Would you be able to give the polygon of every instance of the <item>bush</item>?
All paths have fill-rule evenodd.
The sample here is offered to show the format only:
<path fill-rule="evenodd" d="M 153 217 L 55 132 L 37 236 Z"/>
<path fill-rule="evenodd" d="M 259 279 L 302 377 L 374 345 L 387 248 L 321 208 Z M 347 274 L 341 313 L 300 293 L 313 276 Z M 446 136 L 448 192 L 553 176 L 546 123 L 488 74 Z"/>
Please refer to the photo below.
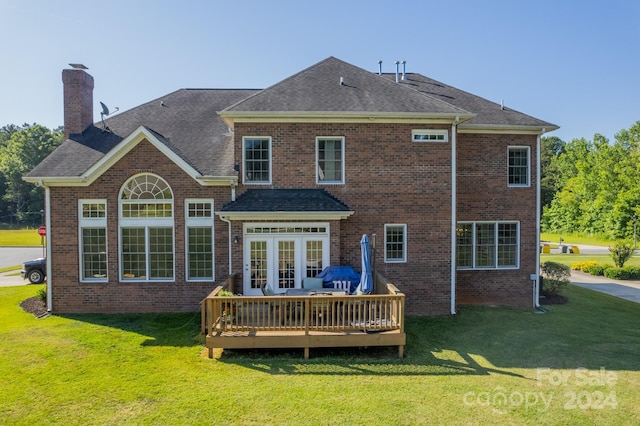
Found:
<path fill-rule="evenodd" d="M 605 269 L 603 265 L 596 264 L 594 265 L 589 265 L 587 268 L 586 272 L 590 274 L 590 275 L 599 276 L 603 276 L 604 274 L 604 269 Z"/>
<path fill-rule="evenodd" d="M 615 264 L 618 268 L 622 268 L 625 262 L 631 258 L 633 254 L 633 247 L 629 244 L 625 242 L 618 242 L 608 248 L 610 252 L 613 260 Z"/>
<path fill-rule="evenodd" d="M 626 271 L 628 275 L 627 279 L 634 280 L 640 279 L 640 267 L 632 266 L 626 266 L 622 269 Z"/>
<path fill-rule="evenodd" d="M 628 271 L 623 268 L 615 267 L 611 267 L 605 270 L 604 271 L 604 276 L 611 279 L 618 280 L 624 280 L 629 279 L 629 275 Z"/>
<path fill-rule="evenodd" d="M 588 272 L 589 267 L 598 265 L 598 261 L 590 260 L 588 261 L 572 263 L 571 268 L 573 270 L 578 270 L 584 272 Z"/>
<path fill-rule="evenodd" d="M 47 292 L 46 288 L 42 288 L 37 291 L 36 296 L 43 304 L 46 304 L 47 302 Z"/>
<path fill-rule="evenodd" d="M 543 292 L 549 296 L 556 296 L 565 287 L 569 284 L 570 278 L 570 270 L 569 266 L 554 262 L 549 261 L 541 264 L 541 272 L 544 277 L 543 284 Z"/>

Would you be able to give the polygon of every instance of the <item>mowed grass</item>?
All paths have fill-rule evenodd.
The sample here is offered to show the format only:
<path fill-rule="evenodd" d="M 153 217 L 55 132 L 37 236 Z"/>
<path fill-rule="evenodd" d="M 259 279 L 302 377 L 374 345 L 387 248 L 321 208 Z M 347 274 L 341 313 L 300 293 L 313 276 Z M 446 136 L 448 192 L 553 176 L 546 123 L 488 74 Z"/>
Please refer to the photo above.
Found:
<path fill-rule="evenodd" d="M 41 238 L 36 229 L 23 229 L 19 230 L 0 230 L 0 247 L 20 247 L 41 246 L 42 244 Z"/>
<path fill-rule="evenodd" d="M 305 361 L 301 350 L 276 350 L 222 351 L 215 360 L 204 357 L 198 314 L 52 316 L 40 320 L 22 311 L 18 304 L 42 286 L 0 287 L 0 419 L 7 424 L 343 424 L 350 425 L 485 424 L 638 424 L 640 420 L 640 326 L 640 305 L 570 285 L 566 292 L 569 304 L 549 307 L 549 312 L 543 315 L 527 309 L 461 307 L 456 317 L 409 317 L 406 324 L 407 342 L 404 359 L 395 358 L 396 348 L 333 350 L 311 349 L 311 359 Z"/>

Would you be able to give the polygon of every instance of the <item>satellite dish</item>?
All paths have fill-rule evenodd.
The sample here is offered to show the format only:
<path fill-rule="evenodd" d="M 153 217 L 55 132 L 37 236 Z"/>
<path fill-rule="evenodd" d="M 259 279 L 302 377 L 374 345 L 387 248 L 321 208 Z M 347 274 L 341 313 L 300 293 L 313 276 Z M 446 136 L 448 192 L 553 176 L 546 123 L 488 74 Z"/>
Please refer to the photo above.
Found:
<path fill-rule="evenodd" d="M 102 122 L 103 126 L 103 131 L 108 130 L 110 129 L 108 127 L 104 121 L 105 116 L 109 116 L 110 114 L 109 108 L 102 102 L 99 102 L 102 108 L 101 117 Z M 113 112 L 117 112 L 119 109 L 117 106 Z"/>
<path fill-rule="evenodd" d="M 108 107 L 102 102 L 100 102 L 102 109 L 101 115 L 104 116 L 108 116 L 110 113 Z"/>

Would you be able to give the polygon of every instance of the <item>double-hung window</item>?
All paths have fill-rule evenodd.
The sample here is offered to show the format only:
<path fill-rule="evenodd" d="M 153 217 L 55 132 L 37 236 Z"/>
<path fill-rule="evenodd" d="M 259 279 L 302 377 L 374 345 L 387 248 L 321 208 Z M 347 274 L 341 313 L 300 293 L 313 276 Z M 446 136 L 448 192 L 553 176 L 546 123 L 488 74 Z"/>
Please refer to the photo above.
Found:
<path fill-rule="evenodd" d="M 192 199 L 186 201 L 186 207 L 185 218 L 186 226 L 187 280 L 192 281 L 213 281 L 214 277 L 213 240 L 214 236 L 213 231 L 213 200 L 207 199 Z"/>
<path fill-rule="evenodd" d="M 521 147 L 513 146 L 508 148 L 508 186 L 513 187 L 528 187 L 530 184 L 530 147 Z"/>
<path fill-rule="evenodd" d="M 107 281 L 108 277 L 107 270 L 107 238 L 106 231 L 107 223 L 106 200 L 85 200 L 79 201 L 80 275 L 80 280 L 84 282 L 102 282 Z"/>
<path fill-rule="evenodd" d="M 328 184 L 340 184 L 344 183 L 344 137 L 316 137 L 317 177 L 317 182 Z"/>
<path fill-rule="evenodd" d="M 457 226 L 456 237 L 457 241 L 456 254 L 456 265 L 458 269 L 488 269 L 519 268 L 519 222 L 460 222 Z"/>
<path fill-rule="evenodd" d="M 401 263 L 406 262 L 407 257 L 406 224 L 386 224 L 384 229 L 385 237 L 385 249 L 384 254 L 386 263 Z"/>
<path fill-rule="evenodd" d="M 245 136 L 243 139 L 243 161 L 244 167 L 243 178 L 243 182 L 247 184 L 271 184 L 271 137 L 251 137 Z"/>
<path fill-rule="evenodd" d="M 162 281 L 169 281 L 174 279 L 174 238 L 173 197 L 171 189 L 164 179 L 156 175 L 146 173 L 135 176 L 127 181 L 122 187 L 119 199 L 120 215 L 120 254 L 121 258 L 120 269 L 121 281 L 147 281 L 151 280 Z"/>

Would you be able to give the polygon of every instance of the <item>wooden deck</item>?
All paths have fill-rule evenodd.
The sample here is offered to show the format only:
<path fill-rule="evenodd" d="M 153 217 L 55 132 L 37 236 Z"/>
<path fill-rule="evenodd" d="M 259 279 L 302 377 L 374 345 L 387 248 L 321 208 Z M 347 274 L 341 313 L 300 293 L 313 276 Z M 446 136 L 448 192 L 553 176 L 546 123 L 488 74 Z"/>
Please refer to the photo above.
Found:
<path fill-rule="evenodd" d="M 238 296 L 226 297 L 218 295 L 224 286 L 217 287 L 202 303 L 202 330 L 206 337 L 205 344 L 212 358 L 214 348 L 240 349 L 245 348 L 304 348 L 305 359 L 309 357 L 310 347 L 343 347 L 398 346 L 398 354 L 402 358 L 406 337 L 404 330 L 404 295 L 392 284 L 378 276 L 376 286 L 382 294 L 343 296 L 317 294 L 306 296 Z"/>

